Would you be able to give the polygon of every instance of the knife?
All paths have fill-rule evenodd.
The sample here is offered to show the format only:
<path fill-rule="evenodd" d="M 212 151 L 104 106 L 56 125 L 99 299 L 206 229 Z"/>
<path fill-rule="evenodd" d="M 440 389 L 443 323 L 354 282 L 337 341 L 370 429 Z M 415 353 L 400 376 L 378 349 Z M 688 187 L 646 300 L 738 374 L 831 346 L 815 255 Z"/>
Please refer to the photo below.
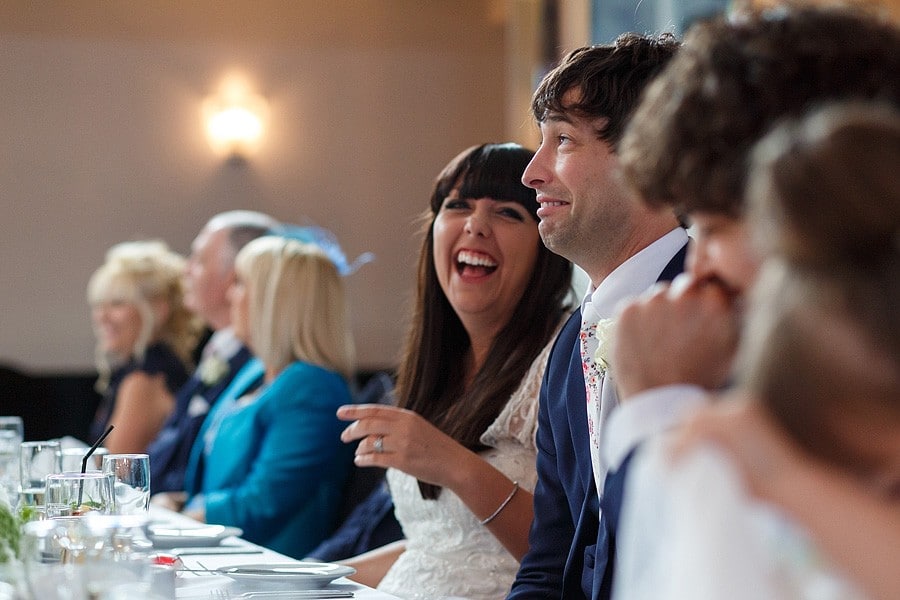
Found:
<path fill-rule="evenodd" d="M 319 589 L 313 590 L 273 591 L 268 591 L 248 592 L 238 595 L 237 598 L 252 600 L 256 598 L 263 599 L 282 599 L 286 600 L 301 599 L 310 599 L 315 598 L 319 599 L 332 598 L 354 598 L 354 593 L 350 591 Z"/>
<path fill-rule="evenodd" d="M 299 566 L 295 567 L 289 566 L 281 566 L 272 568 L 258 567 L 222 567 L 215 570 L 226 575 L 230 574 L 241 575 L 319 575 L 321 576 L 332 575 L 329 570 L 315 567 L 309 567 Z"/>
<path fill-rule="evenodd" d="M 173 548 L 167 552 L 178 556 L 191 555 L 219 555 L 242 554 L 258 554 L 263 553 L 263 549 L 237 546 L 220 546 L 216 547 L 197 547 Z"/>

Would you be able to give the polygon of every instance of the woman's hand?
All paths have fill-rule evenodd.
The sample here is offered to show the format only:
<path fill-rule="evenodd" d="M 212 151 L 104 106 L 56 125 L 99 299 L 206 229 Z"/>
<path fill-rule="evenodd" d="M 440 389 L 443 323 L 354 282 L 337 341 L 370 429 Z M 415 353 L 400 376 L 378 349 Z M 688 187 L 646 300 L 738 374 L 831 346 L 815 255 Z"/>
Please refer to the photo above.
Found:
<path fill-rule="evenodd" d="M 161 492 L 156 494 L 151 497 L 151 504 L 176 512 L 180 512 L 186 503 L 187 495 L 185 492 L 174 491 L 172 492 Z"/>
<path fill-rule="evenodd" d="M 339 408 L 336 414 L 340 420 L 353 421 L 341 434 L 341 440 L 346 443 L 360 439 L 355 458 L 356 465 L 362 467 L 372 466 L 398 469 L 422 481 L 453 489 L 466 471 L 465 465 L 473 459 L 479 460 L 476 455 L 451 438 L 415 412 L 395 407 L 373 404 L 362 405 L 346 405 Z"/>
<path fill-rule="evenodd" d="M 479 520 L 494 516 L 486 526 L 518 561 L 528 551 L 528 534 L 533 516 L 533 495 L 525 489 L 511 495 L 514 484 L 508 477 L 478 455 L 460 444 L 413 411 L 376 404 L 341 406 L 337 412 L 338 419 L 355 421 L 342 432 L 341 438 L 345 443 L 360 440 L 355 459 L 356 466 L 364 467 L 373 466 L 398 469 L 415 478 L 451 490 L 460 498 Z M 502 504 L 500 514 L 494 514 Z"/>
<path fill-rule="evenodd" d="M 745 396 L 723 401 L 701 412 L 684 428 L 675 444 L 675 459 L 698 443 L 711 442 L 724 449 L 739 468 L 750 492 L 763 499 L 779 505 L 804 525 L 825 553 L 864 588 L 872 598 L 895 599 L 900 585 L 900 571 L 896 567 L 896 550 L 900 541 L 900 513 L 894 500 L 863 484 L 852 475 L 809 455 L 778 426 L 761 403 Z"/>
<path fill-rule="evenodd" d="M 675 444 L 675 458 L 688 451 L 699 443 L 710 442 L 726 451 L 738 467 L 750 492 L 763 499 L 777 502 L 792 485 L 792 481 L 815 462 L 778 426 L 760 402 L 744 393 L 734 393 L 697 413 L 683 428 Z"/>

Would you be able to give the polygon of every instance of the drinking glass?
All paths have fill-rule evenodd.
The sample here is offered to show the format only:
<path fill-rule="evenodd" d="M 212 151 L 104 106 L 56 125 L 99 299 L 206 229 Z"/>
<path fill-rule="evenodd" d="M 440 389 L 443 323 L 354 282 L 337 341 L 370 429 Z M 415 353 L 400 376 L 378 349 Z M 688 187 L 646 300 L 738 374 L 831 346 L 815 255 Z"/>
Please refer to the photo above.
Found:
<path fill-rule="evenodd" d="M 23 440 L 23 420 L 17 416 L 0 416 L 0 486 L 4 489 L 11 504 L 16 505 L 19 482 L 19 457 L 20 445 Z"/>
<path fill-rule="evenodd" d="M 150 481 L 149 458 L 148 454 L 110 454 L 102 458 L 102 472 L 113 476 L 116 512 L 120 514 L 137 514 L 149 512 L 150 490 Z"/>
<path fill-rule="evenodd" d="M 152 547 L 144 534 L 148 519 L 148 515 L 107 515 L 91 512 L 82 517 L 51 518 L 26 524 L 23 531 L 21 556 L 25 569 L 25 580 L 34 600 L 95 600 L 109 597 L 113 589 L 128 583 L 149 582 L 152 564 L 149 553 Z M 131 598 L 151 598 L 147 595 L 135 594 Z M 164 597 L 175 599 L 174 594 Z"/>
<path fill-rule="evenodd" d="M 87 448 L 66 448 L 62 450 L 62 472 L 78 472 L 82 470 L 82 465 L 84 456 L 89 449 Z M 98 447 L 93 452 L 87 463 L 86 471 L 98 471 L 102 470 L 102 457 L 109 454 L 109 450 L 104 447 Z"/>
<path fill-rule="evenodd" d="M 21 442 L 20 447 L 20 482 L 19 507 L 33 507 L 39 511 L 43 511 L 46 477 L 50 474 L 62 472 L 62 459 L 60 442 L 55 440 L 41 441 Z"/>
<path fill-rule="evenodd" d="M 24 525 L 21 542 L 21 558 L 23 563 L 26 583 L 32 598 L 43 600 L 89 600 L 82 580 L 83 572 L 77 567 L 87 550 L 85 532 L 80 518 L 70 517 L 29 522 Z"/>
<path fill-rule="evenodd" d="M 97 471 L 79 472 L 81 471 L 47 475 L 45 493 L 45 510 L 47 517 L 81 516 L 89 512 L 112 513 L 114 507 L 111 476 Z"/>
<path fill-rule="evenodd" d="M 112 595 L 112 591 L 124 585 L 135 584 L 148 585 L 153 565 L 151 558 L 152 545 L 145 533 L 149 518 L 148 514 L 108 515 L 90 513 L 84 517 L 83 522 L 92 548 L 83 562 L 85 584 L 91 598 L 107 599 Z M 148 599 L 152 597 L 144 590 L 135 590 L 134 598 Z M 174 598 L 174 589 L 171 597 Z"/>

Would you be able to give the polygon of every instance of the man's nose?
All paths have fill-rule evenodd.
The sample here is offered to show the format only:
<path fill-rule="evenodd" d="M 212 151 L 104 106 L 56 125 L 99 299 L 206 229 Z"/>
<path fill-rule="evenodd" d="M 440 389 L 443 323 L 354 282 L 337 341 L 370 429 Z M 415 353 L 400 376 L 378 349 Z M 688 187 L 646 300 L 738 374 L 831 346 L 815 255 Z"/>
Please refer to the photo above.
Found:
<path fill-rule="evenodd" d="M 521 178 L 523 185 L 533 189 L 538 189 L 549 180 L 550 174 L 545 164 L 545 154 L 539 149 L 526 167 Z"/>

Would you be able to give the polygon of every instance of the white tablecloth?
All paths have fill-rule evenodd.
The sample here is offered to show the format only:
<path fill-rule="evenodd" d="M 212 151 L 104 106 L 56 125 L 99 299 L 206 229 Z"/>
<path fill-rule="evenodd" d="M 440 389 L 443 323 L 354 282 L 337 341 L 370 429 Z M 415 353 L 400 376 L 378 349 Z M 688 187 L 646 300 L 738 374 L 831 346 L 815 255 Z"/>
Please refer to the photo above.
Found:
<path fill-rule="evenodd" d="M 179 554 L 185 569 L 201 572 L 182 571 L 178 573 L 176 584 L 176 595 L 179 600 L 211 600 L 212 591 L 218 589 L 224 590 L 228 589 L 236 593 L 249 590 L 239 586 L 227 576 L 202 572 L 208 570 L 213 571 L 219 568 L 242 564 L 280 564 L 300 562 L 237 537 L 229 537 L 224 540 L 219 548 L 228 549 L 236 547 L 247 549 L 247 553 L 235 554 L 195 554 L 187 553 Z M 352 591 L 355 599 L 366 600 L 398 600 L 395 596 L 369 588 L 345 578 L 339 578 L 324 588 Z M 151 520 L 155 523 L 168 523 L 183 527 L 198 524 L 186 516 L 155 506 L 151 506 Z M 267 590 L 276 589 L 266 586 Z"/>

